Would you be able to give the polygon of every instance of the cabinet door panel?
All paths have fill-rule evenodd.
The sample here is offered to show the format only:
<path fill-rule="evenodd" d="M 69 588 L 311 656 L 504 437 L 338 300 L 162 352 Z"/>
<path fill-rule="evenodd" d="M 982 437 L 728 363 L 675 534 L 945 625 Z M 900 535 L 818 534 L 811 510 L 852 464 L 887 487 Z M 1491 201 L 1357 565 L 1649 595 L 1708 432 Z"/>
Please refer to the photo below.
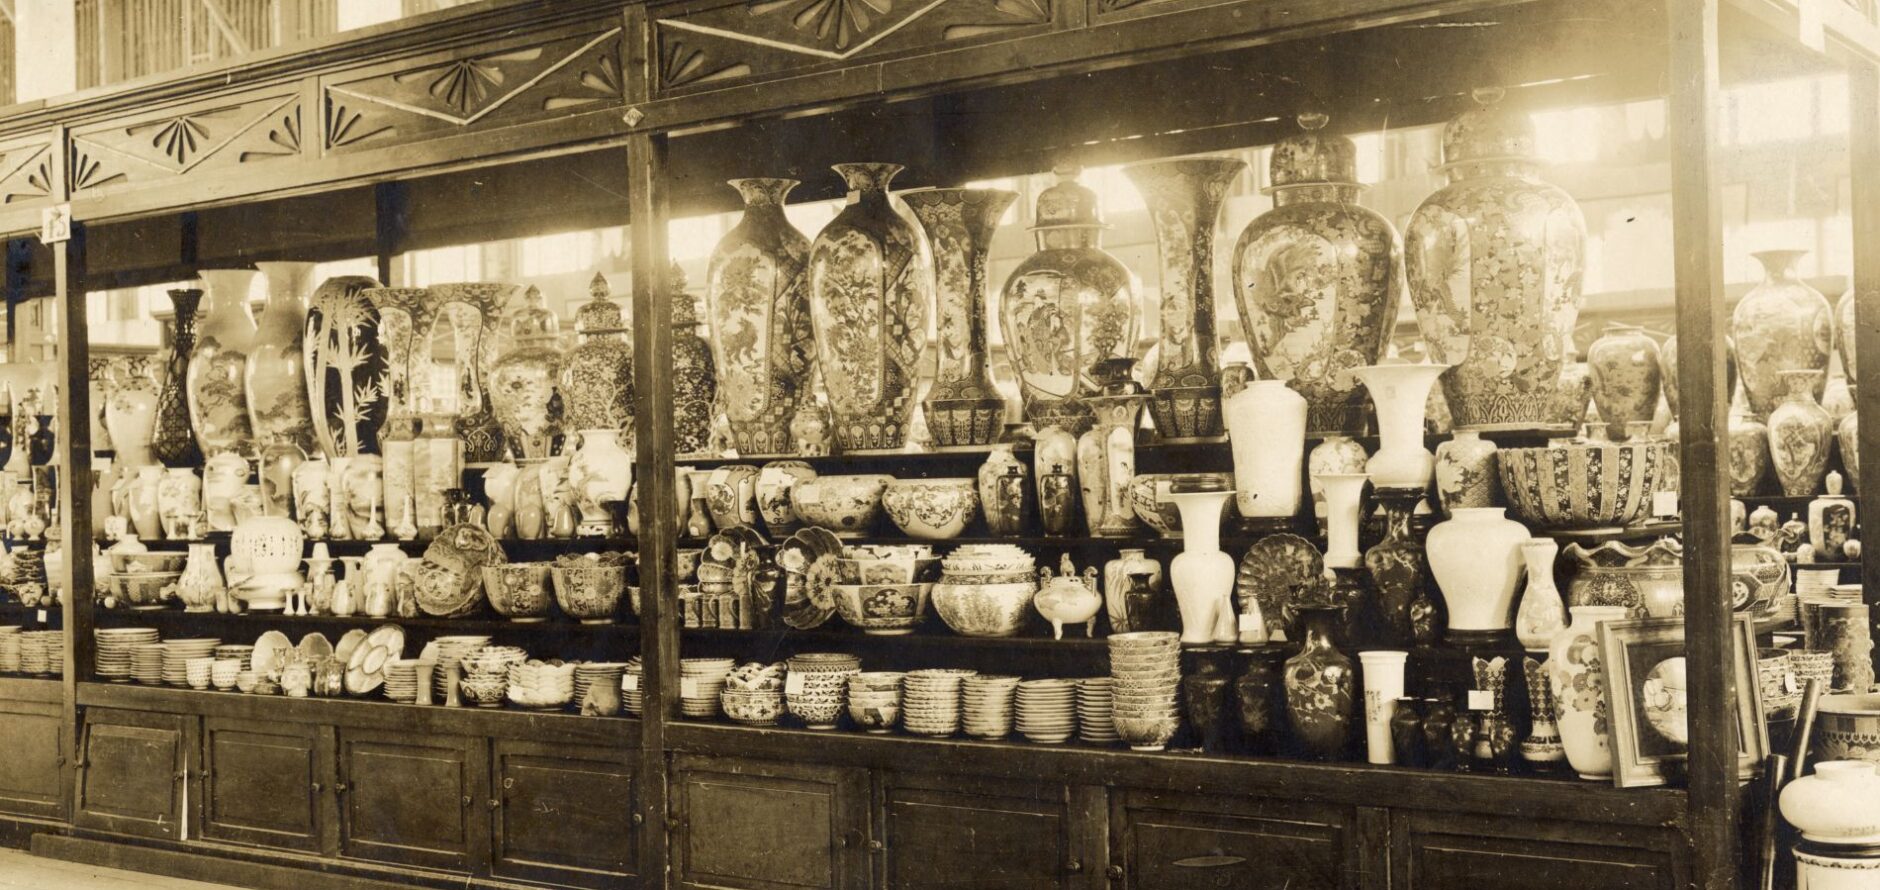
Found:
<path fill-rule="evenodd" d="M 1112 815 L 1114 859 L 1122 864 L 1127 887 L 1145 890 L 1197 890 L 1217 888 L 1292 890 L 1334 890 L 1356 886 L 1356 856 L 1349 839 L 1352 814 L 1341 808 L 1271 800 L 1130 792 L 1120 793 Z"/>
<path fill-rule="evenodd" d="M 343 731 L 341 737 L 340 773 L 343 786 L 341 849 L 345 856 L 467 872 L 482 850 L 474 824 L 484 796 L 483 767 L 477 747 L 468 740 L 450 737 L 422 738 L 387 733 Z"/>
<path fill-rule="evenodd" d="M 1591 886 L 1609 890 L 1669 890 L 1676 885 L 1684 841 L 1673 831 L 1547 820 L 1496 820 L 1464 815 L 1399 813 L 1394 830 L 1402 884 L 1410 890 L 1433 890 L 1455 886 L 1518 887 L 1522 890 L 1580 890 Z"/>
<path fill-rule="evenodd" d="M 894 775 L 882 779 L 886 886 L 895 890 L 970 888 L 974 890 L 1034 890 L 1063 887 L 1070 872 L 1066 830 L 1066 795 L 1063 787 L 982 786 L 959 777 L 918 777 Z"/>
<path fill-rule="evenodd" d="M 193 736 L 193 719 L 174 715 L 103 709 L 87 711 L 84 749 L 78 783 L 75 822 L 82 827 L 168 839 L 180 839 L 184 813 L 184 780 Z"/>
<path fill-rule="evenodd" d="M 302 724 L 206 719 L 205 726 L 202 835 L 206 838 L 265 846 L 318 852 L 322 849 L 324 812 L 328 792 L 334 781 L 330 728 Z"/>
<path fill-rule="evenodd" d="M 493 778 L 498 805 L 492 825 L 492 866 L 495 876 L 591 887 L 611 886 L 634 874 L 638 837 L 632 818 L 636 791 L 629 750 L 556 745 L 498 739 L 494 744 Z"/>
<path fill-rule="evenodd" d="M 61 769 L 63 750 L 61 705 L 55 703 L 33 702 L 0 702 L 0 752 L 6 752 L 0 759 L 0 813 L 55 818 L 61 815 Z"/>
<path fill-rule="evenodd" d="M 864 854 L 867 773 L 860 770 L 777 762 L 676 757 L 675 786 L 680 814 L 673 841 L 680 885 L 745 890 L 785 890 L 789 888 L 860 888 L 868 884 Z"/>

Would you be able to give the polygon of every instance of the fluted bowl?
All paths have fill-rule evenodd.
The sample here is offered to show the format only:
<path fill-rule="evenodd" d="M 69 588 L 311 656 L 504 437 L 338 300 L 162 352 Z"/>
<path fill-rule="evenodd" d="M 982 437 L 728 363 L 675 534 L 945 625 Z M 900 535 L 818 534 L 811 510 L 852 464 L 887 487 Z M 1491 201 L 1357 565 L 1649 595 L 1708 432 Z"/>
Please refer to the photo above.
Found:
<path fill-rule="evenodd" d="M 1005 637 L 1015 635 L 1022 625 L 1036 590 L 1036 584 L 1028 580 L 1014 583 L 940 583 L 933 585 L 931 595 L 935 610 L 948 627 L 961 635 L 979 637 Z"/>
<path fill-rule="evenodd" d="M 905 533 L 912 537 L 933 540 L 946 540 L 959 536 L 978 513 L 979 501 L 975 478 L 942 478 L 938 479 L 898 479 L 888 484 L 882 496 L 882 504 L 892 521 Z"/>
<path fill-rule="evenodd" d="M 159 571 L 116 575 L 117 592 L 123 604 L 136 608 L 161 608 L 173 593 L 172 589 L 180 579 L 182 571 Z"/>
<path fill-rule="evenodd" d="M 485 565 L 481 569 L 487 599 L 497 613 L 517 622 L 535 622 L 544 620 L 549 613 L 550 601 L 550 566 L 546 563 L 511 563 L 500 565 Z"/>
<path fill-rule="evenodd" d="M 1662 439 L 1633 442 L 1555 442 L 1543 447 L 1501 449 L 1498 455 L 1499 470 L 1512 514 L 1535 531 L 1622 527 L 1639 522 L 1649 515 L 1652 499 L 1670 456 L 1668 443 Z"/>

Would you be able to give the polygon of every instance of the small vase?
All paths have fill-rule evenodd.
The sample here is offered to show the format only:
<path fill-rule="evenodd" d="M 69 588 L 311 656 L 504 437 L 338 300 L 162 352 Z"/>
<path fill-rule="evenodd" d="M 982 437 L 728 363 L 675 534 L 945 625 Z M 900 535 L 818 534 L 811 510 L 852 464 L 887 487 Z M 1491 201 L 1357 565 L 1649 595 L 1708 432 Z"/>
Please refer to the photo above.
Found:
<path fill-rule="evenodd" d="M 1851 411 L 1837 423 L 1835 435 L 1837 447 L 1842 459 L 1842 464 L 1847 473 L 1847 480 L 1857 492 L 1860 485 L 1859 447 L 1858 445 L 1859 411 Z M 1857 386 L 1850 384 L 1848 388 L 1852 399 L 1857 391 Z"/>
<path fill-rule="evenodd" d="M 151 444 L 152 455 L 166 467 L 199 467 L 203 458 L 192 430 L 186 383 L 189 363 L 197 338 L 197 312 L 203 291 L 195 289 L 172 289 L 167 292 L 174 308 L 168 338 L 169 348 L 164 352 L 162 377 L 159 382 Z"/>
<path fill-rule="evenodd" d="M 997 444 L 977 472 L 977 482 L 980 500 L 989 530 L 994 536 L 1015 536 L 1024 532 L 1030 499 L 1026 497 L 1026 467 L 1014 454 L 1010 444 Z M 1016 483 L 1011 480 L 1012 476 L 1018 477 Z"/>
<path fill-rule="evenodd" d="M 138 386 L 121 385 L 107 396 L 103 407 L 104 423 L 111 444 L 115 451 L 115 462 L 127 470 L 153 463 L 152 443 L 155 426 L 158 393 Z"/>
<path fill-rule="evenodd" d="M 51 464 L 57 453 L 57 437 L 52 414 L 33 414 L 32 430 L 28 437 L 28 461 L 30 466 L 41 467 Z"/>
<path fill-rule="evenodd" d="M 568 484 L 580 516 L 579 535 L 608 535 L 614 533 L 612 515 L 606 504 L 626 500 L 632 479 L 633 457 L 619 446 L 615 429 L 580 431 L 580 445 L 569 462 Z"/>
<path fill-rule="evenodd" d="M 385 419 L 380 440 L 384 490 L 382 501 L 387 526 L 395 528 L 407 522 L 415 523 L 415 516 L 407 515 L 407 504 L 415 505 L 415 481 L 418 416 L 401 412 L 392 414 Z"/>
<path fill-rule="evenodd" d="M 1515 591 L 1522 571 L 1522 545 L 1532 537 L 1521 523 L 1506 518 L 1504 508 L 1466 508 L 1453 511 L 1453 518 L 1432 527 L 1425 542 L 1429 565 L 1448 609 L 1448 638 L 1487 642 L 1498 640 L 1511 631 Z"/>
<path fill-rule="evenodd" d="M 520 471 L 516 464 L 505 461 L 484 471 L 484 499 L 487 504 L 484 520 L 485 528 L 500 541 L 512 537 L 515 526 L 515 492 Z"/>
<path fill-rule="evenodd" d="M 1407 651 L 1373 650 L 1359 653 L 1362 668 L 1368 762 L 1376 764 L 1390 764 L 1395 761 L 1392 728 L 1397 703 L 1404 694 Z"/>
<path fill-rule="evenodd" d="M 1164 590 L 1159 566 L 1155 572 L 1137 571 L 1129 575 L 1129 585 L 1124 595 L 1127 632 L 1155 631 L 1160 632 L 1178 631 L 1181 624 L 1177 608 L 1171 608 L 1174 598 Z"/>
<path fill-rule="evenodd" d="M 1427 488 L 1434 470 L 1434 457 L 1424 445 L 1424 425 L 1428 400 L 1432 387 L 1447 369 L 1446 365 L 1412 364 L 1364 366 L 1353 371 L 1370 392 L 1377 409 L 1380 445 L 1378 451 L 1370 457 L 1366 467 L 1373 484 L 1381 488 Z"/>
<path fill-rule="evenodd" d="M 1788 371 L 1781 374 L 1788 387 L 1787 393 L 1767 418 L 1770 461 L 1785 494 L 1790 497 L 1807 497 L 1817 492 L 1826 468 L 1834 432 L 1834 420 L 1816 401 L 1813 394 L 1822 372 L 1815 371 Z"/>
<path fill-rule="evenodd" d="M 1412 697 L 1399 697 L 1395 704 L 1390 729 L 1392 740 L 1393 762 L 1398 765 L 1415 768 L 1428 766 L 1428 756 L 1423 736 L 1423 700 Z"/>
<path fill-rule="evenodd" d="M 1149 397 L 1143 395 L 1105 395 L 1084 400 L 1096 416 L 1096 425 L 1080 437 L 1077 444 L 1078 479 L 1082 490 L 1086 523 L 1091 535 L 1101 537 L 1130 537 L 1140 532 L 1141 523 L 1130 502 L 1129 484 L 1135 475 L 1135 439 L 1142 409 Z"/>
<path fill-rule="evenodd" d="M 1039 429 L 1033 439 L 1032 456 L 1032 476 L 1041 482 L 1046 473 L 1060 471 L 1075 477 L 1077 454 L 1077 436 L 1062 426 L 1051 424 Z"/>
<path fill-rule="evenodd" d="M 1307 400 L 1280 380 L 1261 380 L 1236 387 L 1234 382 L 1224 383 L 1223 413 L 1230 440 L 1235 471 L 1236 503 L 1241 516 L 1250 519 L 1276 519 L 1290 521 L 1300 508 L 1307 419 Z"/>
<path fill-rule="evenodd" d="M 1378 642 L 1393 646 L 1409 646 L 1414 638 L 1410 607 L 1429 580 L 1423 547 L 1414 539 L 1411 529 L 1412 515 L 1421 497 L 1417 492 L 1406 489 L 1392 489 L 1379 494 L 1386 513 L 1386 537 L 1364 553 L 1363 559 L 1375 596 Z"/>
<path fill-rule="evenodd" d="M 164 537 L 174 540 L 189 537 L 191 528 L 202 511 L 201 482 L 194 470 L 183 468 L 169 468 L 164 470 L 157 492 L 158 509 Z"/>
<path fill-rule="evenodd" d="M 295 470 L 292 477 L 294 513 L 301 523 L 303 530 L 311 541 L 325 540 L 330 530 L 330 480 L 331 464 L 325 458 L 318 458 L 301 463 Z"/>
<path fill-rule="evenodd" d="M 195 347 L 188 362 L 185 381 L 192 428 L 201 451 L 210 456 L 222 451 L 245 451 L 253 438 L 244 385 L 247 354 L 256 335 L 256 326 L 248 300 L 257 273 L 245 270 L 204 270 L 200 273 L 209 297 L 208 312 L 199 329 Z"/>
<path fill-rule="evenodd" d="M 212 454 L 204 469 L 202 498 L 209 530 L 221 532 L 232 531 L 235 525 L 233 504 L 247 482 L 250 471 L 249 462 L 237 453 L 225 450 Z"/>
<path fill-rule="evenodd" d="M 1561 738 L 1567 760 L 1582 779 L 1609 782 L 1612 766 L 1609 738 L 1610 717 L 1606 670 L 1600 653 L 1597 626 L 1601 621 L 1625 619 L 1628 615 L 1624 607 L 1576 606 L 1571 608 L 1572 621 L 1550 645 L 1547 663 Z"/>
<path fill-rule="evenodd" d="M 1438 494 L 1445 512 L 1460 508 L 1492 507 L 1504 505 L 1498 466 L 1498 448 L 1494 442 L 1484 439 L 1474 430 L 1457 430 L 1451 439 L 1441 443 L 1436 447 L 1434 472 Z"/>
<path fill-rule="evenodd" d="M 261 490 L 263 511 L 271 515 L 292 517 L 294 471 L 306 460 L 306 454 L 300 446 L 284 437 L 276 437 L 263 446 L 258 462 L 257 475 Z"/>
<path fill-rule="evenodd" d="M 1808 507 L 1808 538 L 1818 561 L 1839 562 L 1847 558 L 1846 551 L 1847 543 L 1857 531 L 1857 508 L 1853 501 L 1842 494 L 1842 478 L 1839 473 L 1829 472 L 1826 477 L 1826 494 L 1811 501 Z"/>
<path fill-rule="evenodd" d="M 213 611 L 217 596 L 226 586 L 219 566 L 216 561 L 216 545 L 212 543 L 191 543 L 184 570 L 177 583 L 177 595 L 184 604 L 186 612 L 201 613 Z"/>
<path fill-rule="evenodd" d="M 1760 494 L 1771 464 L 1771 442 L 1768 427 L 1745 412 L 1732 411 L 1727 426 L 1730 485 L 1732 496 L 1751 497 Z"/>
<path fill-rule="evenodd" d="M 363 540 L 376 540 L 384 534 L 385 528 L 380 518 L 383 514 L 382 504 L 383 490 L 383 463 L 381 455 L 363 454 L 348 459 L 342 473 L 336 465 L 335 472 L 340 489 L 333 505 L 335 517 L 343 514 L 354 539 Z"/>
<path fill-rule="evenodd" d="M 1271 755 L 1279 753 L 1282 746 L 1286 704 L 1286 692 L 1279 655 L 1284 651 L 1276 648 L 1254 648 L 1249 656 L 1245 670 L 1235 682 L 1235 696 L 1238 706 L 1241 742 L 1247 753 L 1258 755 Z"/>
<path fill-rule="evenodd" d="M 1587 350 L 1587 361 L 1592 381 L 1592 399 L 1608 429 L 1609 437 L 1616 441 L 1625 440 L 1627 423 L 1651 420 L 1659 400 L 1662 385 L 1658 346 L 1639 326 L 1608 324 L 1603 334 Z"/>
<path fill-rule="evenodd" d="M 1214 641 L 1217 617 L 1231 591 L 1235 575 L 1235 560 L 1219 548 L 1219 530 L 1222 512 L 1232 492 L 1171 493 L 1168 497 L 1181 513 L 1184 532 L 1183 551 L 1170 563 L 1169 576 L 1181 612 L 1183 645 L 1204 645 Z"/>
<path fill-rule="evenodd" d="M 1132 588 L 1132 576 L 1139 574 L 1147 576 L 1150 596 L 1163 585 L 1163 573 L 1160 563 L 1149 557 L 1144 549 L 1122 548 L 1117 557 L 1106 562 L 1102 573 L 1103 593 L 1112 634 L 1149 629 L 1137 626 L 1130 611 L 1128 594 Z"/>
<path fill-rule="evenodd" d="M 129 510 L 130 519 L 138 537 L 154 540 L 164 537 L 161 508 L 161 489 L 165 468 L 152 465 L 147 465 L 138 469 L 131 491 Z"/>
<path fill-rule="evenodd" d="M 307 387 L 304 342 L 307 318 L 306 297 L 312 288 L 310 279 L 315 264 L 303 262 L 262 262 L 256 264 L 265 279 L 267 300 L 248 353 L 244 376 L 245 396 L 255 441 L 264 447 L 279 442 L 290 444 L 304 455 L 315 448 L 314 428 Z"/>
<path fill-rule="evenodd" d="M 1311 450 L 1307 458 L 1307 472 L 1314 510 L 1320 533 L 1324 534 L 1328 514 L 1324 487 L 1319 477 L 1324 475 L 1364 473 L 1369 456 L 1364 447 L 1349 435 L 1334 434 L 1328 436 Z"/>
<path fill-rule="evenodd" d="M 1284 678 L 1288 712 L 1295 740 L 1304 756 L 1318 760 L 1335 760 L 1344 758 L 1349 746 L 1355 681 L 1351 659 L 1338 651 L 1333 642 L 1334 628 L 1343 620 L 1341 608 L 1314 606 L 1299 609 L 1299 622 L 1304 634 L 1304 643 L 1300 653 L 1285 661 Z"/>
<path fill-rule="evenodd" d="M 1325 514 L 1327 529 L 1327 544 L 1324 561 L 1326 566 L 1336 568 L 1358 568 L 1362 563 L 1362 556 L 1357 549 L 1359 514 L 1364 488 L 1371 478 L 1365 473 L 1320 474 L 1314 478 L 1325 488 L 1327 502 Z"/>
<path fill-rule="evenodd" d="M 1519 761 L 1518 737 L 1506 709 L 1506 658 L 1497 656 L 1487 659 L 1476 657 L 1472 658 L 1475 680 L 1474 688 L 1488 693 L 1489 706 L 1476 714 L 1472 764 L 1474 770 L 1507 775 Z"/>
<path fill-rule="evenodd" d="M 1516 637 L 1528 652 L 1544 653 L 1565 624 L 1565 605 L 1554 579 L 1554 568 L 1559 546 L 1552 537 L 1533 537 L 1519 545 L 1525 563 L 1526 585 L 1516 612 Z"/>
<path fill-rule="evenodd" d="M 520 464 L 518 477 L 515 487 L 515 504 L 514 519 L 517 537 L 522 540 L 539 540 L 544 536 L 546 527 L 546 508 L 542 486 L 541 461 L 525 461 Z"/>
<path fill-rule="evenodd" d="M 1564 761 L 1565 753 L 1556 724 L 1556 710 L 1546 667 L 1534 658 L 1528 657 L 1523 660 L 1524 675 L 1529 693 L 1530 731 L 1528 736 L 1521 744 L 1521 756 L 1528 764 L 1539 769 L 1549 768 Z"/>
<path fill-rule="evenodd" d="M 1202 751 L 1211 755 L 1227 752 L 1227 738 L 1232 712 L 1229 707 L 1229 690 L 1234 681 L 1228 674 L 1225 663 L 1233 653 L 1225 650 L 1192 652 L 1197 669 L 1183 676 L 1181 683 L 1183 706 L 1187 722 L 1199 737 Z"/>
<path fill-rule="evenodd" d="M 980 446 L 991 443 L 1002 428 L 1006 406 L 987 371 L 986 295 L 987 253 L 1001 217 L 1017 196 L 1015 192 L 993 189 L 936 188 L 903 192 L 899 196 L 923 227 L 931 247 L 937 309 L 938 357 L 936 374 L 925 404 L 926 419 L 936 447 Z"/>
<path fill-rule="evenodd" d="M 413 505 L 413 520 L 421 536 L 431 537 L 444 525 L 444 492 L 461 484 L 463 465 L 471 460 L 467 452 L 467 442 L 460 437 L 461 426 L 447 416 L 434 414 L 420 416 L 413 447 L 411 500 Z M 355 465 L 368 458 L 377 465 L 375 476 L 382 487 L 382 462 L 379 455 L 365 455 L 355 459 Z M 356 521 L 362 514 L 365 504 L 355 503 L 352 519 Z M 488 459 L 493 461 L 497 456 L 492 454 Z M 382 507 L 383 500 L 375 499 Z"/>
<path fill-rule="evenodd" d="M 1040 523 L 1045 534 L 1049 536 L 1067 536 L 1074 530 L 1076 514 L 1077 488 L 1075 477 L 1065 471 L 1065 464 L 1053 464 L 1050 471 L 1038 474 L 1038 494 Z"/>
<path fill-rule="evenodd" d="M 1753 254 L 1765 270 L 1765 279 L 1742 297 L 1733 310 L 1730 331 L 1749 408 L 1753 416 L 1768 417 L 1792 390 L 1793 384 L 1785 382 L 1785 371 L 1818 371 L 1809 388 L 1814 400 L 1822 398 L 1833 339 L 1833 310 L 1824 296 L 1801 279 L 1794 266 L 1806 250 L 1770 250 Z"/>

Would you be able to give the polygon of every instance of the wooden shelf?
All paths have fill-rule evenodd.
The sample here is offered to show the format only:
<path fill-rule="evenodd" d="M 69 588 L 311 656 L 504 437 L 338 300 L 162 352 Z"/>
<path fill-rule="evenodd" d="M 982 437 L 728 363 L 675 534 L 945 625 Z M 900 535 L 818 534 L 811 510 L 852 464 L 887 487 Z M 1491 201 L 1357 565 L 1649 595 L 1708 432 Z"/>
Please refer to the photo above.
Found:
<path fill-rule="evenodd" d="M 587 624 L 565 619 L 555 619 L 539 622 L 517 622 L 498 617 L 443 618 L 424 616 L 410 618 L 324 615 L 290 616 L 279 613 L 240 613 L 188 612 L 178 609 L 147 610 L 100 610 L 97 614 L 100 625 L 177 624 L 210 624 L 254 626 L 261 631 L 276 628 L 304 627 L 310 629 L 333 627 L 358 627 L 368 629 L 387 624 L 395 624 L 408 629 L 420 629 L 442 633 L 504 633 L 537 635 L 608 636 L 637 640 L 641 627 L 635 623 Z"/>
<path fill-rule="evenodd" d="M 573 538 L 503 539 L 497 541 L 511 559 L 556 555 L 560 553 L 616 550 L 637 551 L 638 540 L 630 536 L 585 536 Z M 313 543 L 325 543 L 333 557 L 365 555 L 376 544 L 396 544 L 409 553 L 421 553 L 433 542 L 428 537 L 410 540 L 382 539 L 374 541 L 350 540 L 309 541 L 306 546 L 310 549 Z M 139 539 L 152 550 L 172 551 L 185 549 L 192 544 L 214 544 L 220 552 L 227 552 L 230 536 L 225 533 L 198 539 Z"/>

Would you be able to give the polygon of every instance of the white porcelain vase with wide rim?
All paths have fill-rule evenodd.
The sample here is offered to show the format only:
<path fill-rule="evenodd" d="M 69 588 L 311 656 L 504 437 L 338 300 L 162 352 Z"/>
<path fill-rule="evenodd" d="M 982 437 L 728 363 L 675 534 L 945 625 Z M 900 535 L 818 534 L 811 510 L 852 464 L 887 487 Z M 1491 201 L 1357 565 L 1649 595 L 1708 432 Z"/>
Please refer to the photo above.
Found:
<path fill-rule="evenodd" d="M 1326 496 L 1325 520 L 1327 528 L 1327 546 L 1325 556 L 1325 566 L 1335 568 L 1356 568 L 1362 566 L 1362 554 L 1358 548 L 1359 512 L 1365 485 L 1371 480 L 1366 473 L 1331 473 L 1314 475 L 1313 479 L 1323 486 Z"/>
<path fill-rule="evenodd" d="M 1420 364 L 1385 364 L 1357 368 L 1352 371 L 1371 393 L 1377 412 L 1380 446 L 1367 462 L 1366 469 L 1374 485 L 1383 488 L 1421 488 L 1428 485 L 1434 471 L 1434 456 L 1424 445 L 1424 427 L 1431 388 L 1447 369 L 1446 365 Z"/>
<path fill-rule="evenodd" d="M 1182 552 L 1170 562 L 1169 577 L 1178 603 L 1182 624 L 1182 645 L 1205 645 L 1215 641 L 1215 630 L 1220 608 L 1233 612 L 1230 596 L 1235 576 L 1235 560 L 1219 548 L 1219 529 L 1222 511 L 1233 493 L 1224 491 L 1171 493 L 1168 497 L 1182 514 L 1185 532 Z"/>

